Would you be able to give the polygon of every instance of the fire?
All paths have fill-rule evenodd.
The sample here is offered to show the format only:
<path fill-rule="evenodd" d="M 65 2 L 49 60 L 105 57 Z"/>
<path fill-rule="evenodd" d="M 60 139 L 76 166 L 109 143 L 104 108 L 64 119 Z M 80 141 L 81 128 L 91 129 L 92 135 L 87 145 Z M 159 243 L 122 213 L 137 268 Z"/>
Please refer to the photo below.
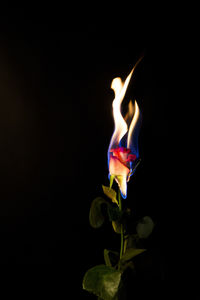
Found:
<path fill-rule="evenodd" d="M 138 137 L 138 125 L 140 117 L 140 112 L 138 104 L 135 99 L 134 106 L 131 100 L 128 106 L 128 111 L 125 117 L 122 116 L 121 110 L 121 106 L 127 90 L 130 81 L 135 68 L 141 59 L 136 63 L 136 64 L 127 77 L 123 83 L 120 77 L 114 78 L 111 84 L 111 88 L 113 89 L 115 96 L 112 105 L 113 110 L 114 126 L 114 131 L 110 143 L 108 151 L 108 155 L 109 175 L 113 176 L 117 182 L 120 188 L 122 196 L 126 199 L 127 187 L 127 183 L 132 173 L 132 166 L 138 155 L 137 139 Z"/>
<path fill-rule="evenodd" d="M 117 147 L 120 143 L 122 139 L 128 131 L 127 144 L 127 148 L 131 148 L 131 141 L 132 137 L 134 134 L 134 130 L 136 127 L 140 115 L 140 111 L 136 99 L 134 105 L 134 107 L 132 101 L 129 102 L 128 108 L 128 112 L 125 118 L 124 119 L 121 113 L 121 105 L 125 95 L 132 75 L 134 70 L 134 68 L 133 68 L 130 73 L 127 77 L 124 83 L 122 81 L 120 77 L 114 78 L 111 84 L 111 88 L 114 90 L 115 96 L 115 97 L 112 104 L 113 110 L 113 115 L 115 128 L 110 142 L 109 149 Z M 126 119 L 130 119 L 132 118 L 131 122 L 128 129 L 128 124 L 126 123 Z"/>
<path fill-rule="evenodd" d="M 121 114 L 121 104 L 123 100 L 129 83 L 132 75 L 133 70 L 132 70 L 126 79 L 124 83 L 122 81 L 120 77 L 113 79 L 111 86 L 111 87 L 114 91 L 115 95 L 115 97 L 112 104 L 113 108 L 113 114 L 115 126 L 115 130 L 112 137 L 110 145 L 111 146 L 115 143 L 119 143 L 123 136 L 127 133 L 128 129 L 127 125 L 124 119 Z"/>
<path fill-rule="evenodd" d="M 129 128 L 127 140 L 127 147 L 130 148 L 131 146 L 131 139 L 134 134 L 134 130 L 136 127 L 136 125 L 139 119 L 140 113 L 138 105 L 135 99 L 135 109 L 134 116 L 133 113 L 133 105 L 131 101 L 129 103 L 129 113 L 132 114 L 133 116 L 132 120 L 132 121 Z"/>

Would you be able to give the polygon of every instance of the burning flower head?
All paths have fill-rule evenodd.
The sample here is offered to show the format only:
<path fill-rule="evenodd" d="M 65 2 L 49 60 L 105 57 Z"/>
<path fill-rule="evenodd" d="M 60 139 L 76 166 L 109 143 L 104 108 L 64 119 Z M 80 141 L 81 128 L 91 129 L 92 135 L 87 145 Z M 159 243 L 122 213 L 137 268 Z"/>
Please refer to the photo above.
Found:
<path fill-rule="evenodd" d="M 134 105 L 130 100 L 128 107 L 128 111 L 125 117 L 122 116 L 121 109 L 121 104 L 123 100 L 132 75 L 134 70 L 136 66 L 140 60 L 139 60 L 128 76 L 124 82 L 122 82 L 121 78 L 117 78 L 113 79 L 111 86 L 115 93 L 115 97 L 112 104 L 113 110 L 113 115 L 115 128 L 111 139 L 108 151 L 108 161 L 110 184 L 111 186 L 114 179 L 115 179 L 120 189 L 122 197 L 126 199 L 127 193 L 127 183 L 134 172 L 138 163 L 139 154 L 138 149 L 138 138 L 139 128 L 141 116 L 140 111 L 138 105 L 136 101 L 134 101 Z"/>

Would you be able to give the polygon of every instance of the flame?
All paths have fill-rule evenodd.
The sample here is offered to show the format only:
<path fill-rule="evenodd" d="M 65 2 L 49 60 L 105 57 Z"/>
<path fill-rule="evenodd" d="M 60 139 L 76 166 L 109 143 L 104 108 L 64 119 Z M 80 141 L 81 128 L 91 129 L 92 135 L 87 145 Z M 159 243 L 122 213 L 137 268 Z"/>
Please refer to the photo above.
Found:
<path fill-rule="evenodd" d="M 112 104 L 113 110 L 113 114 L 115 126 L 115 129 L 111 140 L 109 150 L 114 143 L 119 144 L 119 143 L 123 136 L 127 133 L 128 129 L 128 127 L 124 119 L 121 114 L 121 104 L 123 100 L 128 86 L 134 69 L 133 69 L 127 77 L 124 83 L 122 82 L 121 78 L 118 77 L 112 80 L 111 87 L 114 91 L 115 95 L 115 97 Z"/>
<path fill-rule="evenodd" d="M 138 105 L 136 99 L 135 102 L 135 110 L 134 115 L 129 128 L 127 140 L 127 148 L 130 148 L 131 143 L 131 139 L 134 134 L 134 130 L 136 127 L 137 121 L 138 123 L 140 113 Z M 129 103 L 129 114 L 132 114 L 133 116 L 133 105 L 131 101 Z"/>
<path fill-rule="evenodd" d="M 133 104 L 131 100 L 128 106 L 128 111 L 124 119 L 121 113 L 121 105 L 127 90 L 130 81 L 135 68 L 142 58 L 137 61 L 137 62 L 123 83 L 120 77 L 114 78 L 111 84 L 111 88 L 113 89 L 115 96 L 112 105 L 113 110 L 114 126 L 114 131 L 110 143 L 108 151 L 108 155 L 109 177 L 110 179 L 110 175 L 114 176 L 120 188 L 121 194 L 126 199 L 127 187 L 127 182 L 135 169 L 135 163 L 133 163 L 139 155 L 138 150 L 137 142 L 138 136 L 138 128 L 140 115 L 140 111 L 136 99 Z M 124 138 L 122 142 L 123 136 Z"/>
<path fill-rule="evenodd" d="M 134 134 L 134 130 L 138 121 L 140 113 L 138 105 L 136 99 L 134 104 L 134 106 L 131 100 L 129 103 L 127 116 L 126 114 L 125 118 L 124 119 L 121 113 L 121 105 L 127 90 L 130 80 L 135 69 L 135 68 L 139 62 L 140 61 L 138 61 L 127 77 L 124 83 L 122 81 L 120 77 L 114 78 L 111 84 L 111 88 L 112 88 L 115 94 L 115 97 L 112 104 L 113 110 L 113 115 L 115 128 L 110 143 L 109 148 L 110 150 L 113 146 L 117 146 L 126 133 L 128 132 L 127 143 L 127 148 L 130 148 L 131 144 L 131 138 Z M 126 122 L 127 118 L 132 118 L 129 128 Z"/>

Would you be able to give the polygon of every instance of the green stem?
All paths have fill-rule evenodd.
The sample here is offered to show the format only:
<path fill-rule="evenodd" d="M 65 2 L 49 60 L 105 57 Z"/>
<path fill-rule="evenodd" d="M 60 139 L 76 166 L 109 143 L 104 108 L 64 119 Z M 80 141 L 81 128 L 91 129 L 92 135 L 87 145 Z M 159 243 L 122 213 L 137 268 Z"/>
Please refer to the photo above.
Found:
<path fill-rule="evenodd" d="M 123 255 L 124 245 L 124 233 L 123 224 L 121 224 L 121 241 L 120 256 L 120 260 L 122 256 Z M 122 203 L 121 199 L 120 188 L 118 192 L 119 210 L 122 211 Z"/>

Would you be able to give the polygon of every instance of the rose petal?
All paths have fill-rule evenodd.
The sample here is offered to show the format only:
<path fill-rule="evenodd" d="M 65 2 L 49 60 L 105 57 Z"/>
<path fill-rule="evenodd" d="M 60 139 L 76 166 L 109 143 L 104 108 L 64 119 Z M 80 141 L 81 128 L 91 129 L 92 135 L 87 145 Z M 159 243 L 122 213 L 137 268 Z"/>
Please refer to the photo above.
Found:
<path fill-rule="evenodd" d="M 118 184 L 119 188 L 120 188 L 121 194 L 123 198 L 126 198 L 127 194 L 127 181 L 125 176 L 116 176 L 115 179 Z"/>
<path fill-rule="evenodd" d="M 134 161 L 136 159 L 136 155 L 132 154 L 129 154 L 127 160 L 126 159 L 127 162 Z"/>
<path fill-rule="evenodd" d="M 121 162 L 117 157 L 113 156 L 110 157 L 109 166 L 109 171 L 110 175 L 120 176 L 119 177 L 117 180 L 115 176 L 115 178 L 119 186 L 120 190 L 123 195 L 123 197 L 126 197 L 127 183 L 127 178 L 130 171 L 128 167 Z"/>
<path fill-rule="evenodd" d="M 123 147 L 116 147 L 118 148 L 110 149 L 110 152 L 117 153 L 117 152 L 130 153 L 131 150 L 127 148 Z"/>
<path fill-rule="evenodd" d="M 110 156 L 109 167 L 109 171 L 111 175 L 120 175 L 124 176 L 125 175 L 127 176 L 130 170 L 129 169 L 126 165 L 121 162 L 118 158 L 114 156 Z"/>
<path fill-rule="evenodd" d="M 110 152 L 114 154 L 112 155 L 116 157 L 123 163 L 131 161 L 132 158 L 130 159 L 127 157 L 132 154 L 129 154 L 131 150 L 127 148 L 121 147 L 117 147 L 119 148 L 111 149 Z"/>

